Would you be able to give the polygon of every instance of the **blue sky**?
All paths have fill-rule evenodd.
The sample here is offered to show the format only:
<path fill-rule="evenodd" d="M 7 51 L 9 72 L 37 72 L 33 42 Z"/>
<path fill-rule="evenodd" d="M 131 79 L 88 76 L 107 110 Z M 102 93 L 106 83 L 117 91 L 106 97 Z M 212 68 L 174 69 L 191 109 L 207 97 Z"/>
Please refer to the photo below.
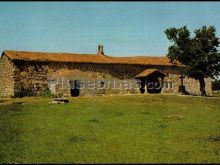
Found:
<path fill-rule="evenodd" d="M 150 55 L 165 55 L 170 44 L 166 38 L 164 32 L 165 29 L 171 27 L 180 27 L 186 25 L 191 31 L 204 25 L 214 25 L 216 29 L 218 38 L 220 35 L 220 2 L 0 2 L 0 52 L 7 49 L 14 50 L 41 51 L 56 52 L 91 53 L 96 53 L 99 42 L 104 45 L 105 54 L 115 56 Z"/>

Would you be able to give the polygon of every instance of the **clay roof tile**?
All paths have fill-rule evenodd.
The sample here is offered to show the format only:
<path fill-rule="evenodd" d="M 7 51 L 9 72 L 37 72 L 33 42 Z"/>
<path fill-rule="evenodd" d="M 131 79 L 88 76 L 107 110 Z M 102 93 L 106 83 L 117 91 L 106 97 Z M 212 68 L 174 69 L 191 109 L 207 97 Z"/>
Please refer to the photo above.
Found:
<path fill-rule="evenodd" d="M 87 54 L 67 53 L 53 53 L 39 52 L 19 51 L 6 50 L 2 53 L 7 56 L 12 60 L 34 61 L 40 61 L 61 62 L 68 62 L 87 63 L 91 63 L 112 64 L 130 64 L 149 65 L 153 65 L 170 66 L 174 66 L 167 57 L 163 56 L 164 57 L 142 56 L 122 57 L 116 57 L 104 55 L 92 54 Z"/>

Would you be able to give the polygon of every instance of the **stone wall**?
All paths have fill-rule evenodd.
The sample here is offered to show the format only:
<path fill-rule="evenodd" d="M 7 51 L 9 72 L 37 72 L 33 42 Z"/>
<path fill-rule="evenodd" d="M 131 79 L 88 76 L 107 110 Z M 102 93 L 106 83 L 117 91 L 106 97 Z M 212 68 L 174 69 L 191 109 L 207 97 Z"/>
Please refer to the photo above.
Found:
<path fill-rule="evenodd" d="M 134 81 L 134 76 L 147 67 L 141 66 L 119 65 L 96 64 L 76 63 L 64 63 L 42 62 L 15 61 L 16 68 L 15 71 L 15 92 L 16 96 L 25 96 L 25 95 L 29 96 L 36 95 L 48 88 L 48 82 L 51 77 L 61 71 L 66 70 L 77 70 L 81 72 L 78 77 L 72 77 L 72 79 L 77 79 L 82 80 L 86 78 L 92 80 L 108 80 L 106 79 L 114 80 L 118 80 L 133 79 Z M 112 93 L 117 92 L 115 93 L 127 92 L 118 90 L 110 91 L 107 90 L 106 92 Z M 103 90 L 99 92 L 93 91 L 94 95 L 99 93 L 103 93 Z M 81 94 L 85 94 L 90 92 L 82 90 Z M 59 84 L 56 88 L 60 89 Z M 146 66 L 150 69 L 152 67 Z M 66 88 L 65 91 L 69 91 Z"/>
<path fill-rule="evenodd" d="M 137 65 L 119 64 L 103 64 L 85 63 L 45 63 L 45 64 L 48 68 L 48 75 L 52 75 L 58 71 L 63 70 L 72 70 L 77 69 L 85 72 L 89 71 L 90 72 L 95 72 L 99 73 L 108 74 L 118 79 L 128 79 L 133 78 L 139 73 L 146 69 L 152 69 L 156 68 L 166 73 L 177 73 L 181 70 L 177 67 L 161 66 Z"/>
<path fill-rule="evenodd" d="M 40 62 L 31 62 L 19 61 L 15 61 L 14 63 L 16 67 L 15 68 L 15 74 L 14 78 L 15 86 L 15 96 L 19 97 L 26 96 L 34 96 L 40 94 L 40 93 L 48 88 L 48 84 L 47 75 L 49 69 L 47 65 L 43 64 Z"/>
<path fill-rule="evenodd" d="M 169 74 L 168 76 L 164 78 L 164 87 L 162 91 L 162 93 L 172 93 L 176 94 L 179 93 L 179 86 L 181 85 L 180 76 L 179 74 Z M 201 95 L 200 90 L 200 86 L 199 81 L 194 79 L 187 76 L 186 75 L 184 79 L 183 77 L 183 84 L 185 87 L 187 93 L 191 95 Z M 205 78 L 206 88 L 207 95 L 212 96 L 212 89 L 211 78 Z"/>
<path fill-rule="evenodd" d="M 107 73 L 96 72 L 92 71 L 83 71 L 77 69 L 71 70 L 71 74 L 69 75 L 58 77 L 53 77 L 51 78 L 50 87 L 51 92 L 52 90 L 54 94 L 58 94 L 58 95 L 62 94 L 69 95 L 70 93 L 71 86 L 70 84 L 70 80 L 80 80 L 80 96 L 86 96 L 84 95 L 94 96 L 101 95 L 120 94 L 139 93 L 139 89 L 134 87 L 136 87 L 136 81 L 133 77 L 133 79 L 118 79 Z M 62 70 L 55 74 L 56 75 L 63 72 L 62 71 Z"/>
<path fill-rule="evenodd" d="M 200 91 L 200 87 L 199 80 L 196 80 L 186 76 L 184 79 L 184 82 L 183 80 L 187 92 L 188 90 L 189 94 L 194 95 L 201 95 Z M 208 96 L 212 96 L 213 95 L 212 90 L 211 78 L 205 78 L 205 89 Z"/>
<path fill-rule="evenodd" d="M 141 65 L 112 64 L 105 64 L 83 63 L 66 63 L 50 62 L 46 61 L 42 62 L 30 61 L 14 61 L 13 63 L 6 57 L 8 56 L 3 56 L 0 63 L 0 70 L 1 68 L 0 77 L 1 82 L 0 89 L 0 96 L 32 96 L 37 95 L 49 88 L 48 84 L 51 77 L 64 70 L 75 70 L 79 75 L 74 75 L 70 79 L 83 80 L 88 79 L 97 81 L 98 80 L 108 81 L 109 80 L 119 80 L 122 82 L 125 80 L 129 80 L 134 82 L 134 77 L 141 72 L 146 69 L 156 68 L 168 74 L 167 75 L 164 80 L 166 82 L 172 82 L 171 88 L 167 87 L 163 88 L 162 93 L 178 93 L 180 82 L 179 75 L 181 68 L 174 67 Z M 86 95 L 88 94 L 93 95 L 122 93 L 141 93 L 137 89 L 111 90 L 112 85 L 110 83 L 109 89 L 101 90 L 96 89 L 92 91 L 85 90 L 81 90 L 80 95 Z M 188 92 L 191 94 L 199 95 L 199 86 L 198 81 L 190 78 L 184 78 L 184 84 Z M 70 93 L 70 87 L 67 82 L 66 89 L 61 88 L 58 83 L 55 87 L 56 91 L 61 94 L 66 94 Z M 212 94 L 211 87 L 211 83 L 210 79 L 206 79 L 206 89 L 208 94 L 211 95 Z"/>
<path fill-rule="evenodd" d="M 3 97 L 13 97 L 14 95 L 14 78 L 13 80 L 14 74 L 14 70 L 15 66 L 13 64 L 8 58 L 7 56 L 2 56 L 2 58 L 0 60 L 0 96 Z"/>

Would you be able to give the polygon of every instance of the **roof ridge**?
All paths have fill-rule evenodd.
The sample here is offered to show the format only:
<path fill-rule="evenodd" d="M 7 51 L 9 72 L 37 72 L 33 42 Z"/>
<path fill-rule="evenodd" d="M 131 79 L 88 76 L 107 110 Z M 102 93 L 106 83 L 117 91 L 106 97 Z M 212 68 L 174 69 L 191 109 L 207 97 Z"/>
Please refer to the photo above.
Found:
<path fill-rule="evenodd" d="M 130 58 L 143 57 L 150 57 L 154 58 L 161 57 L 166 57 L 167 59 L 167 56 L 161 55 L 160 56 L 156 55 L 140 55 L 134 56 L 136 55 L 128 56 L 110 56 L 104 55 L 104 56 L 116 58 Z"/>
<path fill-rule="evenodd" d="M 8 53 L 6 52 L 19 53 L 26 53 L 41 54 L 59 54 L 74 55 L 96 55 L 98 54 L 83 53 L 78 53 L 70 52 L 72 53 L 62 52 L 45 52 L 41 51 L 43 52 L 39 51 L 30 51 L 16 50 L 6 50 L 2 51 L 5 52 Z"/>
<path fill-rule="evenodd" d="M 63 62 L 68 62 L 89 63 L 94 63 L 115 64 L 129 64 L 148 65 L 152 65 L 171 66 L 175 66 L 175 64 L 172 64 L 168 58 L 169 57 L 163 56 L 164 57 L 156 56 L 138 56 L 118 57 L 113 56 L 98 54 L 90 54 L 70 53 L 63 53 L 55 52 L 57 53 L 47 52 L 40 52 L 26 51 L 22 51 L 6 50 L 2 52 L 12 60 L 36 61 L 42 61 Z"/>
<path fill-rule="evenodd" d="M 106 55 L 100 54 L 102 55 L 98 55 L 100 56 L 106 60 L 110 62 L 114 62 L 108 58 L 111 57 Z"/>
<path fill-rule="evenodd" d="M 67 52 L 49 52 L 37 51 L 33 51 L 17 50 L 5 50 L 2 52 L 6 52 L 21 53 L 29 53 L 44 54 L 61 54 L 76 55 L 92 55 L 96 56 L 97 55 L 107 58 L 140 58 L 138 57 L 143 58 L 141 57 L 146 58 L 158 58 L 163 57 L 168 58 L 165 56 L 160 55 L 162 56 L 147 55 L 145 56 L 146 55 L 130 56 L 112 56 L 100 54 L 86 53 L 81 53 L 69 52 L 71 53 Z"/>

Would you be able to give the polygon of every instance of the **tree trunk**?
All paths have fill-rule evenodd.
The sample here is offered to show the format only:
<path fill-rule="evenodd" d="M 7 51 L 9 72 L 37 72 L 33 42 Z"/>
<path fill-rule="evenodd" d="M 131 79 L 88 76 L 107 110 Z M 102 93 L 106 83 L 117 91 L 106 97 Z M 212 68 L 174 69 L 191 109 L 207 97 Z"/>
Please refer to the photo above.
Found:
<path fill-rule="evenodd" d="M 202 78 L 199 78 L 200 88 L 201 96 L 207 96 L 205 89 L 205 82 L 204 77 L 200 77 Z"/>

